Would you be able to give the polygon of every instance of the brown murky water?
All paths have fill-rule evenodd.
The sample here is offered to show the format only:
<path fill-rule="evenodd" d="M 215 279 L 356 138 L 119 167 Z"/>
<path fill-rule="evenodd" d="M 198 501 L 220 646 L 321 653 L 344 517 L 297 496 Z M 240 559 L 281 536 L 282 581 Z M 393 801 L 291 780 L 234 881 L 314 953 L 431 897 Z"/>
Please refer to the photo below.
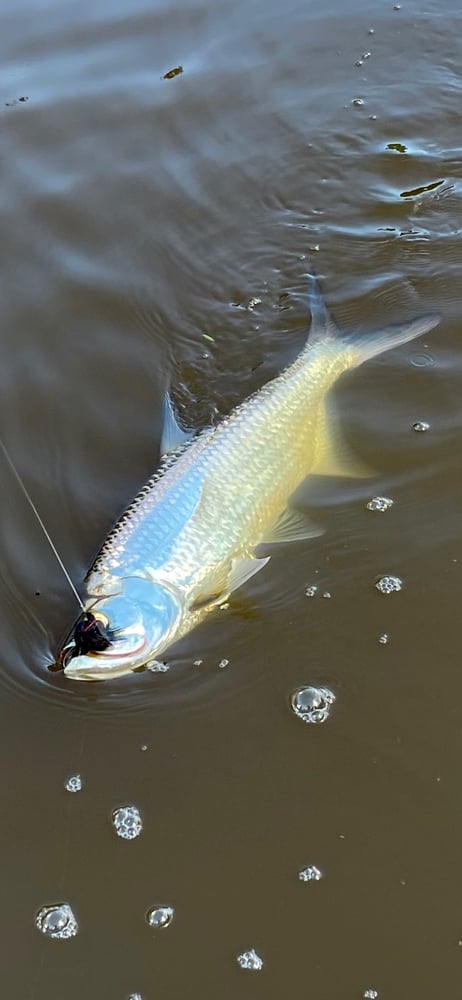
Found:
<path fill-rule="evenodd" d="M 451 0 L 318 4 L 308 0 L 129 4 L 4 0 L 0 41 L 1 289 L 0 428 L 77 586 L 114 519 L 157 463 L 162 393 L 170 376 L 184 414 L 197 425 L 228 409 L 280 369 L 299 350 L 307 325 L 304 272 L 314 261 L 339 324 L 361 330 L 435 309 L 444 312 L 443 324 L 427 338 L 374 361 L 338 385 L 338 408 L 351 443 L 380 473 L 376 482 L 320 482 L 310 500 L 327 533 L 314 541 L 280 549 L 265 572 L 177 648 L 168 673 L 136 676 L 104 686 L 72 684 L 46 668 L 77 612 L 74 599 L 4 460 L 1 464 L 1 719 L 2 995 L 19 1000 L 162 998 L 360 998 L 368 988 L 385 998 L 427 1000 L 458 992 L 462 970 L 461 610 L 462 368 L 459 330 L 462 208 L 461 88 L 462 26 L 460 6 Z M 305 726 L 288 707 L 293 688 L 320 681 L 338 696 L 326 725 Z M 51 902 L 70 902 L 81 927 L 73 941 L 50 941 L 33 926 L 37 909 Z M 132 844 L 118 839 L 111 826 L 112 809 L 131 802 L 139 807 L 145 830 Z M 175 907 L 174 921 L 165 931 L 148 928 L 144 913 L 157 902 Z M 235 956 L 253 946 L 266 963 L 259 974 L 239 970 Z M 404 583 L 401 593 L 381 597 L 372 584 L 383 573 L 397 574 Z M 364 509 L 373 494 L 392 496 L 395 506 L 382 515 Z M 310 863 L 323 870 L 322 881 L 303 884 L 297 872 Z M 85 783 L 80 794 L 67 793 L 63 782 L 77 772 Z M 418 419 L 431 424 L 427 434 L 411 430 Z M 315 583 L 320 593 L 310 600 L 304 590 Z"/>

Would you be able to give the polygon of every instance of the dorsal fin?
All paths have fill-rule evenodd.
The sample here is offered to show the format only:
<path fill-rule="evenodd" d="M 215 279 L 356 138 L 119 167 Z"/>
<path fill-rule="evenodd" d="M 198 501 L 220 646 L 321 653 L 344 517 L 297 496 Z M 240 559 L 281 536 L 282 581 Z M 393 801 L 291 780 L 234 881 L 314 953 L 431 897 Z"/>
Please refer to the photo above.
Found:
<path fill-rule="evenodd" d="M 168 454 L 187 442 L 193 435 L 195 431 L 185 431 L 179 426 L 169 392 L 166 391 L 163 402 L 163 422 L 160 449 L 161 456 Z"/>

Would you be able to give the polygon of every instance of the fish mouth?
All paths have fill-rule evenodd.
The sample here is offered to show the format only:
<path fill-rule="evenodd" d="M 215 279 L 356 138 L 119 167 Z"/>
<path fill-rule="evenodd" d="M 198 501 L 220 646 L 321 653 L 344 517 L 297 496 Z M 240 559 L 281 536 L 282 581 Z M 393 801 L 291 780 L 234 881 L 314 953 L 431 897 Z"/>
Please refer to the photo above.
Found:
<path fill-rule="evenodd" d="M 75 649 L 64 650 L 61 656 L 62 666 L 65 676 L 72 680 L 93 681 L 101 681 L 118 678 L 143 667 L 149 656 L 148 643 L 145 639 L 136 650 L 116 652 L 116 643 L 110 645 L 105 651 L 91 652 L 75 655 Z"/>
<path fill-rule="evenodd" d="M 84 615 L 60 651 L 54 670 L 62 670 L 71 679 L 99 680 L 135 669 L 143 664 L 149 653 L 146 634 L 140 635 L 138 630 L 130 627 L 125 630 L 109 629 L 106 617 L 101 614 L 94 615 L 90 612 Z"/>

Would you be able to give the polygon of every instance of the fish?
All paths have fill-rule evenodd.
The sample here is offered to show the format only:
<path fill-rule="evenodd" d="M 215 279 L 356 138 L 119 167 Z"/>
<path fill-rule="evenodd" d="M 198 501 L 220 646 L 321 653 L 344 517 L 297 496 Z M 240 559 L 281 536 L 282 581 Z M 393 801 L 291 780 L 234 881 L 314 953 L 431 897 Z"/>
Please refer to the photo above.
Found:
<path fill-rule="evenodd" d="M 86 578 L 82 612 L 57 658 L 68 679 L 91 681 L 115 678 L 159 664 L 159 658 L 268 565 L 274 544 L 300 542 L 320 535 L 320 528 L 293 503 L 296 490 L 308 477 L 317 475 L 362 476 L 369 473 L 342 438 L 339 422 L 332 418 L 331 389 L 343 373 L 431 331 L 442 318 L 434 313 L 364 335 L 342 334 L 327 310 L 316 276 L 307 275 L 311 323 L 306 343 L 295 360 L 217 424 L 192 434 L 180 427 L 169 393 L 165 396 L 160 466 L 110 532 Z"/>

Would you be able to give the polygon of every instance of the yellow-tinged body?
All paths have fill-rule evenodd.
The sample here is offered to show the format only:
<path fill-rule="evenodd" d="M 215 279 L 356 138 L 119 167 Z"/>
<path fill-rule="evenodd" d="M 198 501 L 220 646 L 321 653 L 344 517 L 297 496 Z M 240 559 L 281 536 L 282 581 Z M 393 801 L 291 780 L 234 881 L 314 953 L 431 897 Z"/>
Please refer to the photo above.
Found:
<path fill-rule="evenodd" d="M 269 555 L 258 547 L 275 541 L 296 540 L 317 533 L 304 514 L 291 510 L 291 496 L 303 481 L 313 473 L 359 474 L 339 445 L 334 450 L 325 402 L 330 389 L 344 371 L 379 353 L 422 334 L 436 324 L 438 317 L 429 317 L 356 341 L 341 338 L 327 313 L 314 285 L 312 289 L 312 333 L 304 350 L 291 366 L 234 410 L 218 427 L 206 430 L 165 461 L 163 468 L 139 495 L 107 539 L 87 580 L 87 606 L 110 630 L 113 613 L 117 618 L 116 636 L 124 632 L 122 596 L 130 589 L 130 614 L 136 606 L 148 615 L 150 601 L 158 609 L 155 636 L 136 652 L 117 653 L 112 649 L 75 656 L 66 666 L 66 673 L 75 677 L 117 676 L 154 660 L 267 563 Z M 134 622 L 125 629 L 127 636 L 134 636 Z M 141 627 L 139 614 L 136 620 L 137 637 Z M 170 406 L 166 415 L 173 422 Z"/>

